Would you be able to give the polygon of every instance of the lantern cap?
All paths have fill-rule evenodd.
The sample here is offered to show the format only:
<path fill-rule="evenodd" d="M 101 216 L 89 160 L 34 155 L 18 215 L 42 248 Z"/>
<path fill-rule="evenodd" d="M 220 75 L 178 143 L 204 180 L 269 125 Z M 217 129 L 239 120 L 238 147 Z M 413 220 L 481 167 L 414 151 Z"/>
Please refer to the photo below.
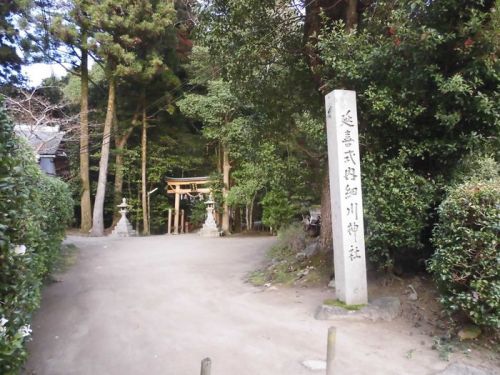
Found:
<path fill-rule="evenodd" d="M 122 198 L 122 203 L 116 206 L 120 208 L 125 208 L 129 207 L 129 206 L 126 201 L 126 198 Z"/>

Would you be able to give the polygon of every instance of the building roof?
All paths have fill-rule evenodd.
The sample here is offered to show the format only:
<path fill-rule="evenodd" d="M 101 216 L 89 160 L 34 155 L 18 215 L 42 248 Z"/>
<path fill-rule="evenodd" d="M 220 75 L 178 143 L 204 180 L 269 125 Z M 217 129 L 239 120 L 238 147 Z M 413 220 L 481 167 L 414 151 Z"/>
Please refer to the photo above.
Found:
<path fill-rule="evenodd" d="M 40 126 L 20 125 L 16 125 L 14 128 L 16 135 L 26 138 L 32 147 L 39 156 L 55 156 L 58 152 L 65 132 L 59 130 L 59 127 Z"/>

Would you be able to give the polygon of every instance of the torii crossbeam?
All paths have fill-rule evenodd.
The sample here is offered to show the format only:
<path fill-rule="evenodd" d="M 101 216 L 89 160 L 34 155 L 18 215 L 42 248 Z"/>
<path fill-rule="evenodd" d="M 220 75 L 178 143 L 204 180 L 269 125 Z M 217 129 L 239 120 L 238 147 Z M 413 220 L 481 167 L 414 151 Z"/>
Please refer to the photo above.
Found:
<path fill-rule="evenodd" d="M 207 185 L 212 182 L 209 177 L 205 176 L 206 177 L 192 177 L 180 178 L 168 177 L 166 178 L 167 188 L 167 194 L 175 194 L 175 203 L 174 210 L 175 208 L 174 225 L 174 234 L 179 234 L 179 226 L 180 198 L 181 194 L 195 194 L 200 193 L 205 194 L 209 194 L 211 190 Z"/>

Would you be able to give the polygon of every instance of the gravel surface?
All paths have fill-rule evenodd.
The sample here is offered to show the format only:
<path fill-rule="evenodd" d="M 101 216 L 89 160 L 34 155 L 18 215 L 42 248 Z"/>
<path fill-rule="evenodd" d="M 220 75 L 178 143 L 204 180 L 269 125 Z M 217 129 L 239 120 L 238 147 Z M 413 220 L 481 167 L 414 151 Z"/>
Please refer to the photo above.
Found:
<path fill-rule="evenodd" d="M 327 330 L 330 325 L 337 326 L 337 375 L 375 375 L 432 374 L 445 368 L 448 363 L 439 360 L 436 351 L 431 350 L 431 338 L 420 334 L 404 321 L 380 322 L 319 321 L 314 319 L 314 312 L 324 299 L 332 297 L 332 290 L 326 287 L 317 289 L 285 288 L 260 289 L 245 283 L 246 275 L 263 262 L 265 252 L 276 240 L 272 237 L 231 237 L 208 239 L 189 234 L 176 236 L 157 236 L 120 239 L 70 236 L 65 242 L 78 246 L 77 262 L 67 272 L 57 276 L 58 282 L 47 285 L 43 293 L 42 306 L 33 321 L 33 339 L 29 344 L 30 356 L 23 374 L 69 375 L 73 374 L 106 375 L 149 374 L 177 375 L 200 374 L 200 361 L 206 357 L 212 358 L 212 375 L 285 375 L 318 373 L 301 365 L 306 360 L 325 360 Z"/>

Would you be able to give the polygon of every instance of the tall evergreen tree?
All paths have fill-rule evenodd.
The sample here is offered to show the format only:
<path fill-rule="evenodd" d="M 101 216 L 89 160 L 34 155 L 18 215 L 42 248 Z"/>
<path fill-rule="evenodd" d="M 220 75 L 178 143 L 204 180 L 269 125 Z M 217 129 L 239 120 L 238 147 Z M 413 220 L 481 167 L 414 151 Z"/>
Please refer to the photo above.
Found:
<path fill-rule="evenodd" d="M 21 14 L 30 7 L 31 0 L 21 0 L 19 1 L 4 1 L 0 2 L 0 85 L 11 83 L 19 79 L 20 68 L 22 61 L 21 57 L 17 51 L 21 45 L 22 41 L 20 36 L 19 29 L 15 24 L 15 16 Z"/>
<path fill-rule="evenodd" d="M 142 45 L 148 41 L 159 37 L 166 28 L 173 27 L 175 20 L 175 11 L 172 3 L 168 2 L 153 3 L 145 0 L 132 0 L 124 1 L 119 4 L 111 0 L 106 0 L 98 4 L 94 3 L 85 7 L 94 24 L 96 41 L 95 50 L 104 65 L 109 85 L 108 100 L 99 167 L 99 177 L 94 205 L 92 235 L 99 236 L 104 235 L 104 202 L 106 190 L 111 133 L 112 126 L 115 116 L 116 85 L 118 80 L 126 77 L 157 70 L 162 64 L 156 53 L 146 56 L 148 60 L 147 70 L 141 60 L 140 50 Z"/>

